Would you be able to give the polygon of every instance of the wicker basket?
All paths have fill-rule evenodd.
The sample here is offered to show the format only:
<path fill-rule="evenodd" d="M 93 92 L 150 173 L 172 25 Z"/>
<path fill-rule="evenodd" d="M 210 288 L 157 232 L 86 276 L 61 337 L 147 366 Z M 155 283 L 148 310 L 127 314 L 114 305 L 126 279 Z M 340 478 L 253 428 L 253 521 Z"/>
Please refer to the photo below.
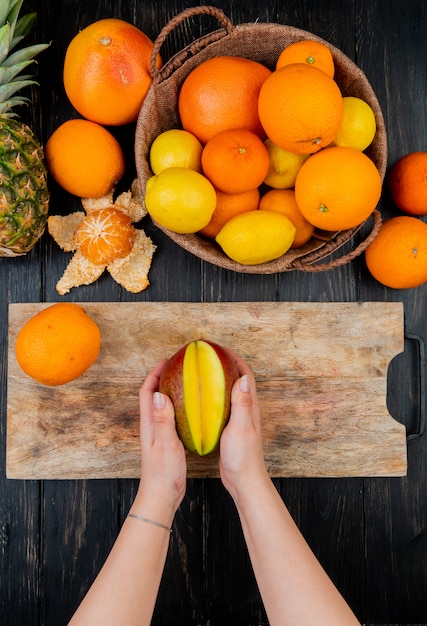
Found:
<path fill-rule="evenodd" d="M 333 55 L 335 66 L 335 79 L 344 96 L 356 96 L 365 100 L 373 109 L 376 119 L 377 131 L 373 142 L 366 152 L 376 165 L 383 181 L 387 162 L 387 140 L 382 112 L 374 92 L 363 72 L 346 56 L 338 49 L 311 33 L 294 27 L 272 23 L 250 23 L 234 26 L 219 8 L 208 6 L 199 6 L 181 12 L 166 24 L 155 41 L 151 61 L 152 84 L 143 103 L 136 126 L 135 151 L 137 173 L 144 194 L 146 181 L 152 174 L 149 164 L 149 152 L 151 144 L 158 134 L 168 129 L 180 127 L 177 102 L 180 87 L 191 70 L 210 57 L 221 55 L 234 55 L 252 59 L 274 69 L 277 58 L 285 46 L 302 39 L 315 39 L 328 45 Z M 315 236 L 301 249 L 291 249 L 278 259 L 258 265 L 242 265 L 228 258 L 215 242 L 198 235 L 183 235 L 174 233 L 158 224 L 155 224 L 180 246 L 200 258 L 218 266 L 238 272 L 256 274 L 268 274 L 294 270 L 311 271 L 324 271 L 347 263 L 362 253 L 378 233 L 382 222 L 380 212 L 376 208 L 368 220 L 373 223 L 368 235 L 349 253 L 322 263 L 316 263 L 329 256 L 350 240 L 365 223 L 353 229 L 332 233 L 326 238 Z M 200 14 L 209 14 L 218 19 L 222 27 L 203 37 L 199 38 L 168 60 L 159 71 L 155 66 L 156 56 L 169 33 L 184 20 Z"/>

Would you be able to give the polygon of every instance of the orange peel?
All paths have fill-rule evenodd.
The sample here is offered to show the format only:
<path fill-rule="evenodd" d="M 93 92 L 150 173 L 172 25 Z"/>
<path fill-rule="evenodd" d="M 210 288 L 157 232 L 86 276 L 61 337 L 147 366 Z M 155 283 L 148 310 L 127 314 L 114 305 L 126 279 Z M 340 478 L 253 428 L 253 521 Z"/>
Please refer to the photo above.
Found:
<path fill-rule="evenodd" d="M 53 215 L 48 217 L 48 232 L 63 251 L 74 253 L 56 286 L 59 295 L 66 295 L 72 288 L 92 284 L 107 270 L 115 281 L 128 291 L 132 293 L 138 293 L 149 287 L 148 275 L 156 247 L 142 229 L 137 229 L 133 225 L 141 220 L 147 213 L 143 200 L 138 180 L 134 179 L 130 190 L 122 193 L 114 200 L 114 189 L 104 196 L 97 199 L 81 199 L 83 211 L 78 211 L 65 216 Z M 123 212 L 129 219 L 132 224 L 132 246 L 130 252 L 125 256 L 113 259 L 109 263 L 99 264 L 94 263 L 86 257 L 78 247 L 76 240 L 76 233 L 83 220 L 93 212 L 101 209 L 114 209 Z"/>

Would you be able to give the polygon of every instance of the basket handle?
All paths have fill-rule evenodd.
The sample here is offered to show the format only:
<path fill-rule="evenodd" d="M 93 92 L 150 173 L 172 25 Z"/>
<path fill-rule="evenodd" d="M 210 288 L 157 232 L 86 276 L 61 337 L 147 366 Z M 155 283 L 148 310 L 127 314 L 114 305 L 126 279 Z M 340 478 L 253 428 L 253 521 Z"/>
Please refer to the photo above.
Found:
<path fill-rule="evenodd" d="M 382 225 L 382 219 L 381 214 L 378 209 L 375 209 L 372 215 L 374 219 L 374 223 L 370 233 L 358 246 L 348 253 L 327 263 L 313 264 L 318 258 L 323 258 L 337 249 L 337 241 L 339 244 L 339 236 L 318 251 L 315 251 L 302 257 L 295 259 L 292 264 L 293 269 L 309 272 L 318 272 L 330 270 L 347 264 L 362 253 L 376 237 Z"/>
<path fill-rule="evenodd" d="M 171 19 L 162 29 L 154 42 L 150 60 L 150 73 L 153 80 L 155 79 L 159 82 L 171 74 L 175 68 L 180 67 L 185 60 L 190 54 L 193 55 L 203 49 L 210 43 L 214 42 L 231 33 L 235 28 L 231 21 L 220 8 L 207 5 L 205 6 L 197 6 L 184 10 Z M 222 24 L 223 28 L 198 39 L 175 55 L 169 62 L 159 69 L 156 66 L 156 58 L 166 38 L 176 26 L 187 19 L 197 15 L 210 15 L 216 18 Z"/>

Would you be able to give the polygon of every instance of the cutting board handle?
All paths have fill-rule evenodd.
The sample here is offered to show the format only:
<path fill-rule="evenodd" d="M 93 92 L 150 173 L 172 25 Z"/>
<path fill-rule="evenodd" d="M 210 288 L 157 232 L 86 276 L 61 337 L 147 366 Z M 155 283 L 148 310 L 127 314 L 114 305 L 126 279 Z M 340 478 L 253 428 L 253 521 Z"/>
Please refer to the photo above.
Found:
<path fill-rule="evenodd" d="M 418 428 L 416 432 L 410 433 L 406 436 L 408 442 L 422 437 L 425 433 L 426 421 L 426 404 L 427 400 L 426 385 L 426 361 L 425 344 L 422 338 L 416 334 L 405 333 L 405 338 L 415 341 L 418 347 L 419 365 L 419 405 Z"/>

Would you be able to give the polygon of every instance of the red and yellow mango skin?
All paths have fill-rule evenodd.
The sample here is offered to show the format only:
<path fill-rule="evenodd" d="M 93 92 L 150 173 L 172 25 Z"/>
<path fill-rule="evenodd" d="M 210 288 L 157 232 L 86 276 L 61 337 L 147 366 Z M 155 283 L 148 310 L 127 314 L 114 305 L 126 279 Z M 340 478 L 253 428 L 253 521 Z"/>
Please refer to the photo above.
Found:
<path fill-rule="evenodd" d="M 231 392 L 234 382 L 239 376 L 237 366 L 224 348 L 214 342 L 198 339 L 184 346 L 170 358 L 161 375 L 159 390 L 169 396 L 174 406 L 177 431 L 180 438 L 187 449 L 201 456 L 207 455 L 217 447 L 222 432 L 230 416 L 231 402 Z"/>

